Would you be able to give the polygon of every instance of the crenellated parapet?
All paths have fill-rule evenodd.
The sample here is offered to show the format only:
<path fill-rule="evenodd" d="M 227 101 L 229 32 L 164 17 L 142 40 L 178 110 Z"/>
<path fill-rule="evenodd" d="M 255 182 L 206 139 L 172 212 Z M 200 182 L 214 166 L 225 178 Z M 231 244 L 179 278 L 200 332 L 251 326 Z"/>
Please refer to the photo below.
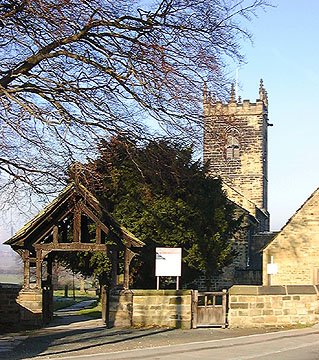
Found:
<path fill-rule="evenodd" d="M 268 126 L 271 125 L 268 121 L 268 95 L 261 79 L 259 87 L 259 98 L 254 102 L 247 100 L 236 99 L 234 84 L 231 88 L 229 101 L 225 103 L 217 100 L 207 88 L 205 84 L 203 101 L 204 109 L 204 161 L 209 163 L 209 172 L 214 176 L 220 176 L 224 182 L 235 190 L 235 193 L 239 193 L 251 203 L 255 204 L 256 208 L 267 214 L 268 162 L 268 156 L 267 152 L 268 142 Z M 237 199 L 230 199 L 235 202 Z"/>
<path fill-rule="evenodd" d="M 268 95 L 263 84 L 263 80 L 261 78 L 259 89 L 259 97 L 254 103 L 249 100 L 244 100 L 242 101 L 240 97 L 237 100 L 235 97 L 235 87 L 233 83 L 231 87 L 229 102 L 225 103 L 216 99 L 216 96 L 209 91 L 206 84 L 204 86 L 203 100 L 204 110 L 204 116 L 229 115 L 237 115 L 241 116 L 246 115 L 252 115 L 259 114 L 268 115 Z"/>

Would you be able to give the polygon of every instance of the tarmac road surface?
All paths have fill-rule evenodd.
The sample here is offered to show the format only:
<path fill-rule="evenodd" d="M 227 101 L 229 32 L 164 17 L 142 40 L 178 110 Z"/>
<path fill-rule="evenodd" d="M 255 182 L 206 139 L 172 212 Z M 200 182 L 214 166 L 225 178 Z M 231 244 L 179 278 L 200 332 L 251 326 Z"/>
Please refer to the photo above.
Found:
<path fill-rule="evenodd" d="M 264 360 L 319 360 L 319 325 L 302 329 L 271 332 L 269 329 L 228 329 L 204 328 L 188 330 L 155 328 L 137 329 L 132 328 L 126 329 L 107 329 L 100 319 L 95 320 L 79 314 L 80 304 L 57 312 L 53 322 L 46 327 L 38 330 L 0 335 L 0 359 L 11 360 L 29 359 L 36 360 L 58 359 L 63 360 L 101 360 L 109 359 L 113 360 L 126 359 L 161 359 L 174 360 L 178 359 L 247 360 L 253 359 Z M 82 302 L 82 307 L 89 305 Z"/>
<path fill-rule="evenodd" d="M 63 359 L 74 360 L 103 360 L 107 359 L 118 360 L 122 359 L 139 360 L 147 359 L 184 360 L 191 359 L 210 360 L 214 359 L 231 360 L 319 360 L 319 328 L 309 328 L 307 329 L 294 330 L 262 334 L 258 334 L 225 339 L 199 342 L 176 345 L 116 352 L 95 354 L 79 356 L 69 356 L 65 358 L 59 358 L 59 360 Z"/>

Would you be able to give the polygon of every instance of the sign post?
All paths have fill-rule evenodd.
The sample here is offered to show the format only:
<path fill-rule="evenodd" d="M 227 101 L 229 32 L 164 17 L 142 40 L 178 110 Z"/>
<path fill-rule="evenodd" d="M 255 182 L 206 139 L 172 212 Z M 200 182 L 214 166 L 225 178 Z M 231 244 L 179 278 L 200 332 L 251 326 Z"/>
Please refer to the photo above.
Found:
<path fill-rule="evenodd" d="M 156 248 L 155 276 L 157 277 L 157 290 L 159 290 L 160 281 L 160 276 L 171 276 L 176 277 L 176 290 L 179 290 L 179 278 L 181 275 L 181 270 L 182 248 Z"/>
<path fill-rule="evenodd" d="M 268 283 L 269 286 L 273 285 L 272 284 L 272 276 L 277 274 L 278 270 L 278 266 L 275 262 L 274 264 L 274 260 L 273 256 L 271 256 L 270 263 L 267 264 Z"/>

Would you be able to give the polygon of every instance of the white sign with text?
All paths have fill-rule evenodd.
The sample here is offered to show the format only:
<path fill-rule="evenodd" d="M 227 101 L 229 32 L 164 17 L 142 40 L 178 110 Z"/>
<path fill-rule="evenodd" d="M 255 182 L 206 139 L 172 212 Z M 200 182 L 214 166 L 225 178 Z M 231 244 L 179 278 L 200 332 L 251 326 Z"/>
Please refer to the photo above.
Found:
<path fill-rule="evenodd" d="M 155 276 L 159 277 L 160 276 L 174 276 L 178 277 L 181 276 L 181 270 L 182 248 L 156 248 L 156 257 L 155 272 Z"/>
<path fill-rule="evenodd" d="M 276 275 L 278 272 L 278 265 L 274 263 L 268 263 L 267 266 L 267 274 L 270 275 Z"/>

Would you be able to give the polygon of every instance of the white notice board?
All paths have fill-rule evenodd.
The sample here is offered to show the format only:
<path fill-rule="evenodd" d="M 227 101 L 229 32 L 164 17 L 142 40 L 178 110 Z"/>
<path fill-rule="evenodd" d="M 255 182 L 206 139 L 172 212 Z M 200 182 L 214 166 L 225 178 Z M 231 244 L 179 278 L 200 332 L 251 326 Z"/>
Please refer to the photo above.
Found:
<path fill-rule="evenodd" d="M 274 263 L 268 263 L 267 266 L 267 274 L 270 275 L 274 275 L 278 273 L 278 265 Z"/>
<path fill-rule="evenodd" d="M 177 277 L 181 276 L 181 270 L 182 248 L 156 248 L 156 257 L 155 272 L 155 276 L 159 277 L 160 276 L 177 276 Z"/>

